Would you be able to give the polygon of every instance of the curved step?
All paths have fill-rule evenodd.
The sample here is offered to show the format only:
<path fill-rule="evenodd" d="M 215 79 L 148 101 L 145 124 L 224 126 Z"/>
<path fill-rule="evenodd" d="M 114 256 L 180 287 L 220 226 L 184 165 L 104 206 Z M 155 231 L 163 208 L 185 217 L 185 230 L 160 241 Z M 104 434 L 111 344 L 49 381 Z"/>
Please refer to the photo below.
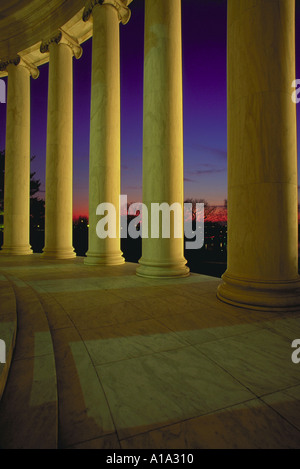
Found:
<path fill-rule="evenodd" d="M 51 331 L 56 361 L 57 387 L 59 404 L 58 423 L 58 449 L 75 448 L 95 448 L 100 449 L 119 448 L 120 446 L 111 414 L 100 380 L 87 349 L 78 331 L 60 304 L 54 297 L 46 292 L 39 291 L 38 295 L 48 320 Z"/>
<path fill-rule="evenodd" d="M 0 447 L 7 449 L 50 449 L 57 448 L 58 418 L 57 385 L 55 362 L 51 334 L 46 316 L 38 297 L 33 289 L 24 282 L 11 276 L 6 276 L 10 281 L 15 293 L 17 309 L 18 329 L 16 344 L 7 384 L 0 403 Z"/>
<path fill-rule="evenodd" d="M 0 274 L 0 402 L 2 397 L 7 381 L 11 364 L 16 341 L 17 325 L 17 321 L 16 300 L 13 288 L 9 280 L 4 275 Z"/>

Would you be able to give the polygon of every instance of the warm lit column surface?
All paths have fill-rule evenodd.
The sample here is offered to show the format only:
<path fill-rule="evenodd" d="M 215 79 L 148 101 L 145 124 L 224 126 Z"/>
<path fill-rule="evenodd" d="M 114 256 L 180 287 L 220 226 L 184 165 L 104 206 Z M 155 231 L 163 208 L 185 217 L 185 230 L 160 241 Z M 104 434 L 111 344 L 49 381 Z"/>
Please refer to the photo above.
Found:
<path fill-rule="evenodd" d="M 36 79 L 39 74 L 38 69 L 18 57 L 16 60 L 0 65 L 7 69 L 8 77 L 7 112 L 6 134 L 5 167 L 4 210 L 4 243 L 1 251 L 3 254 L 22 255 L 32 254 L 32 252 L 29 242 L 30 214 L 30 74 Z"/>
<path fill-rule="evenodd" d="M 41 52 L 49 52 L 49 74 L 48 97 L 46 176 L 45 211 L 45 246 L 43 250 L 43 257 L 62 259 L 73 258 L 75 254 L 72 246 L 73 234 L 72 230 L 73 198 L 73 54 L 78 59 L 83 51 L 73 38 L 60 31 L 57 35 L 47 42 L 42 43 Z"/>
<path fill-rule="evenodd" d="M 174 219 L 171 211 L 170 238 L 162 237 L 162 221 L 160 225 L 158 238 L 151 237 L 151 203 L 168 204 L 178 203 L 183 207 L 183 121 L 182 98 L 182 65 L 181 0 L 145 0 L 145 39 L 144 62 L 144 120 L 143 143 L 143 203 L 147 206 L 149 223 L 148 230 L 148 238 L 144 237 L 142 241 L 142 254 L 137 271 L 138 275 L 146 277 L 183 277 L 189 274 L 184 255 L 183 236 L 178 238 L 174 237 Z M 179 222 L 183 228 L 183 215 Z"/>
<path fill-rule="evenodd" d="M 85 21 L 92 17 L 93 25 L 92 69 L 91 108 L 90 135 L 89 199 L 89 247 L 85 263 L 91 265 L 99 264 L 108 265 L 122 264 L 124 260 L 120 247 L 120 225 L 119 208 L 120 186 L 120 61 L 119 38 L 119 22 L 127 23 L 130 16 L 130 10 L 120 1 L 101 1 L 91 2 L 84 12 L 83 17 Z M 102 217 L 95 213 L 100 203 L 110 203 L 115 210 L 115 236 L 105 238 L 105 233 L 98 235 L 96 231 L 97 224 Z"/>
<path fill-rule="evenodd" d="M 295 2 L 278 0 L 254 2 L 250 0 L 228 0 L 228 267 L 218 291 L 218 297 L 225 302 L 254 309 L 286 310 L 300 307 L 300 285 L 298 273 L 297 167 L 296 107 L 292 100 L 292 83 L 295 78 Z"/>

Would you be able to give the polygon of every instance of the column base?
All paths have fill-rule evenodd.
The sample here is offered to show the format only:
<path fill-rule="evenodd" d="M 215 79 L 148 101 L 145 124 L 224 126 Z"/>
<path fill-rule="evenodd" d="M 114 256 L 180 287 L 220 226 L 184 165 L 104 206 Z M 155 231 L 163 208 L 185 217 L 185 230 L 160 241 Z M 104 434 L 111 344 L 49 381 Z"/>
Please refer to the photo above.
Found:
<path fill-rule="evenodd" d="M 28 255 L 33 254 L 33 252 L 30 245 L 29 244 L 25 246 L 7 246 L 3 245 L 0 254 L 7 255 Z"/>
<path fill-rule="evenodd" d="M 223 302 L 239 307 L 256 310 L 280 312 L 289 311 L 300 311 L 300 277 L 296 279 L 284 282 L 280 281 L 261 282 L 235 277 L 225 272 L 222 277 L 223 283 L 218 287 L 217 296 Z"/>
<path fill-rule="evenodd" d="M 101 253 L 97 253 L 88 251 L 84 260 L 84 264 L 87 265 L 100 265 L 107 266 L 120 265 L 125 263 L 125 259 L 124 259 L 122 251 L 120 251 L 113 253 L 109 253 L 105 254 Z"/>
<path fill-rule="evenodd" d="M 188 277 L 190 274 L 190 269 L 186 265 L 186 260 L 184 259 L 177 262 L 153 262 L 145 260 L 142 257 L 139 261 L 139 265 L 136 270 L 136 274 L 141 277 L 154 278 L 177 278 Z"/>
<path fill-rule="evenodd" d="M 41 257 L 47 259 L 54 259 L 52 260 L 59 259 L 71 259 L 76 257 L 76 253 L 74 252 L 74 248 L 64 249 L 58 249 L 54 250 L 46 248 L 44 248 Z"/>

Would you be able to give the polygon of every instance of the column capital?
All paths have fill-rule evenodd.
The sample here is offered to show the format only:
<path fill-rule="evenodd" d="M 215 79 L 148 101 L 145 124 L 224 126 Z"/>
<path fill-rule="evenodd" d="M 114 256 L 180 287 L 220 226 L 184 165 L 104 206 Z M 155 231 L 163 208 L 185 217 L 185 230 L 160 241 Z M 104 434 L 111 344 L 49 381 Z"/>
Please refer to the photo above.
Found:
<path fill-rule="evenodd" d="M 19 55 L 14 56 L 16 57 L 7 58 L 0 61 L 0 71 L 5 71 L 9 65 L 13 65 L 17 66 L 19 65 L 25 67 L 33 78 L 36 79 L 39 77 L 39 71 L 37 67 Z"/>
<path fill-rule="evenodd" d="M 110 5 L 116 8 L 118 15 L 119 21 L 123 24 L 127 24 L 131 16 L 131 11 L 127 6 L 130 2 L 127 0 L 88 0 L 85 8 L 83 14 L 83 21 L 85 22 L 89 20 L 92 14 L 93 8 L 97 5 Z"/>
<path fill-rule="evenodd" d="M 82 49 L 78 41 L 63 30 L 60 27 L 51 37 L 46 40 L 43 40 L 40 47 L 40 52 L 43 53 L 48 53 L 49 51 L 49 46 L 54 43 L 59 44 L 65 44 L 69 46 L 71 48 L 72 52 L 76 59 L 79 59 L 82 55 Z"/>

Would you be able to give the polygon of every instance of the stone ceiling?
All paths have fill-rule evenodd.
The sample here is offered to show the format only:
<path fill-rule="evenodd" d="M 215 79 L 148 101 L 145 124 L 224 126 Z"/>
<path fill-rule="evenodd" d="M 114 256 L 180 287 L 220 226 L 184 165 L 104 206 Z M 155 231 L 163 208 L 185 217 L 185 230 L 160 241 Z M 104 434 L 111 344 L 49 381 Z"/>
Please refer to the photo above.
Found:
<path fill-rule="evenodd" d="M 0 57 L 3 58 L 14 56 L 21 51 L 26 49 L 39 42 L 47 36 L 51 35 L 53 31 L 60 27 L 70 20 L 84 5 L 84 0 L 9 0 L 0 4 Z"/>
<path fill-rule="evenodd" d="M 13 58 L 18 54 L 38 66 L 48 61 L 47 54 L 41 54 L 39 48 L 41 41 L 50 37 L 58 28 L 62 27 L 71 35 L 77 38 L 80 43 L 90 38 L 92 34 L 92 20 L 85 23 L 82 20 L 83 9 L 86 4 L 86 0 L 16 0 L 2 1 L 0 2 L 0 59 Z M 133 0 L 121 0 L 127 5 Z M 6 75 L 6 72 L 1 72 L 0 76 Z"/>

